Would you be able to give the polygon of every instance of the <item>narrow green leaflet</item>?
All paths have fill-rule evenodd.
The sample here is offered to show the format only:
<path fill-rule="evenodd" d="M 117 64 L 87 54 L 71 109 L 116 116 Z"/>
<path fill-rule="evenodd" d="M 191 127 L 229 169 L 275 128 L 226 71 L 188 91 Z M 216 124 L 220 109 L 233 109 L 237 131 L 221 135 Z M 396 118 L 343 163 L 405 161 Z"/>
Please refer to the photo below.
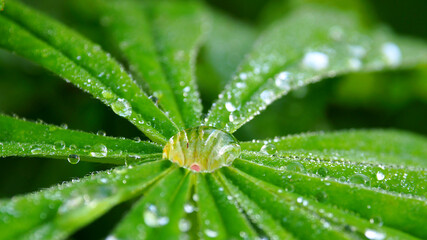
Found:
<path fill-rule="evenodd" d="M 219 212 L 218 207 L 215 203 L 214 198 L 210 191 L 205 178 L 207 175 L 198 174 L 196 177 L 196 195 L 192 198 L 197 202 L 198 212 L 198 221 L 200 228 L 200 234 L 202 238 L 207 239 L 213 238 L 218 239 L 227 239 L 227 234 L 224 223 Z"/>
<path fill-rule="evenodd" d="M 253 228 L 243 212 L 238 205 L 237 201 L 233 197 L 229 192 L 224 184 L 223 185 L 215 174 L 206 175 L 206 180 L 210 188 L 210 191 L 215 201 L 215 203 L 220 214 L 226 230 L 228 238 L 240 238 L 253 239 L 257 237 L 257 233 Z"/>
<path fill-rule="evenodd" d="M 158 161 L 149 163 L 132 165 L 132 167 L 122 167 L 92 175 L 90 176 L 34 193 L 22 196 L 15 197 L 10 200 L 0 202 L 0 239 L 27 239 L 31 240 L 40 239 L 64 239 L 75 231 L 89 223 L 106 212 L 114 206 L 122 202 L 138 195 L 144 189 L 164 174 L 171 164 L 169 161 Z"/>
<path fill-rule="evenodd" d="M 388 227 L 396 229 L 417 237 L 423 238 L 427 237 L 425 229 L 427 222 L 426 216 L 427 214 L 427 202 L 426 198 L 408 194 L 394 193 L 367 186 L 364 181 L 354 182 L 340 182 L 330 179 L 317 176 L 313 174 L 304 173 L 303 169 L 296 168 L 277 170 L 273 168 L 241 160 L 235 160 L 233 166 L 251 176 L 273 184 L 283 189 L 294 192 L 305 197 L 313 197 L 321 201 L 355 213 L 366 219 L 375 219 L 380 217 L 383 224 Z M 390 211 L 391 206 L 400 211 Z M 229 177 L 235 177 L 235 174 L 228 174 Z M 240 188 L 247 185 L 239 184 Z"/>
<path fill-rule="evenodd" d="M 292 235 L 283 228 L 279 222 L 275 220 L 272 216 L 262 209 L 256 204 L 247 196 L 240 191 L 239 188 L 232 184 L 221 174 L 220 176 L 222 181 L 232 196 L 239 204 L 244 210 L 250 220 L 263 232 L 261 236 L 265 235 L 274 240 L 289 239 L 295 239 Z"/>
<path fill-rule="evenodd" d="M 241 146 L 243 150 L 256 151 L 263 151 L 263 146 L 267 147 L 269 145 L 279 151 L 279 154 L 293 153 L 306 154 L 306 156 L 314 158 L 319 157 L 329 156 L 330 160 L 347 159 L 354 162 L 369 162 L 379 164 L 390 164 L 411 167 L 409 166 L 427 168 L 427 163 L 426 159 L 427 153 L 427 139 L 422 136 L 406 132 L 394 130 L 347 130 L 327 133 L 309 133 L 276 138 L 265 140 L 256 140 L 249 142 L 242 142 Z"/>
<path fill-rule="evenodd" d="M 341 182 L 362 183 L 368 186 L 398 193 L 410 194 L 420 196 L 427 197 L 427 170 L 425 169 L 397 166 L 398 165 L 379 164 L 352 162 L 345 159 L 333 160 L 337 156 L 331 155 L 321 156 L 291 152 L 284 155 L 280 154 L 280 157 L 275 157 L 264 154 L 249 152 L 243 152 L 241 158 L 258 164 L 271 167 L 280 170 L 298 170 L 305 173 L 312 174 L 329 179 L 334 179 Z"/>
<path fill-rule="evenodd" d="M 106 53 L 97 45 L 59 23 L 14 1 L 9 1 L 6 10 L 0 14 L 0 47 L 7 49 L 25 57 L 43 66 L 91 94 L 113 109 L 116 114 L 126 118 L 141 130 L 151 139 L 159 143 L 163 143 L 177 132 L 177 128 L 165 114 L 161 111 L 155 105 L 117 62 Z"/>
<path fill-rule="evenodd" d="M 135 0 L 115 1 L 102 1 L 98 1 L 102 22 L 119 47 L 123 54 L 129 62 L 131 69 L 138 75 L 138 79 L 143 81 L 140 85 L 148 84 L 159 105 L 168 113 L 170 117 L 182 130 L 185 126 L 181 112 L 192 111 L 190 104 L 198 103 L 196 96 L 193 72 L 195 53 L 198 47 L 199 38 L 204 30 L 200 26 L 205 20 L 201 14 L 201 6 L 191 3 L 171 3 L 164 8 L 168 11 L 174 8 L 187 8 L 186 12 L 182 11 L 174 11 L 158 17 L 167 17 L 157 24 L 171 25 L 167 36 L 160 32 L 154 36 L 154 31 L 159 28 L 148 18 L 147 7 Z M 184 66 L 187 70 L 175 73 L 176 69 L 183 69 Z M 162 12 L 162 6 L 155 8 Z M 192 100 L 187 104 L 184 99 Z M 195 109 L 200 107 L 194 104 Z M 169 34 L 175 38 L 169 38 Z M 182 98 L 185 94 L 188 98 Z M 189 87 L 192 91 L 187 91 Z"/>
<path fill-rule="evenodd" d="M 117 239 L 127 239 L 131 240 L 138 239 L 170 239 L 180 235 L 183 221 L 184 213 L 183 206 L 189 195 L 190 185 L 190 174 L 183 169 L 174 167 L 172 171 L 150 188 L 145 195 L 131 210 L 118 225 L 114 231 L 110 234 L 110 238 Z"/>
<path fill-rule="evenodd" d="M 4 9 L 5 4 L 4 0 L 0 0 L 0 11 L 3 11 Z"/>
<path fill-rule="evenodd" d="M 211 10 L 209 13 L 212 20 L 212 26 L 210 30 L 204 46 L 204 55 L 209 63 L 219 74 L 222 78 L 224 85 L 230 80 L 246 54 L 251 50 L 252 46 L 256 39 L 257 33 L 252 27 L 242 22 L 240 22 L 218 11 Z"/>
<path fill-rule="evenodd" d="M 422 62 L 427 62 L 427 46 L 415 40 L 393 36 L 387 29 L 381 27 L 374 29 L 366 29 L 357 22 L 355 17 L 346 12 L 342 12 L 318 6 L 307 6 L 291 12 L 287 17 L 276 22 L 262 34 L 255 44 L 253 50 L 240 66 L 232 81 L 226 88 L 208 114 L 207 124 L 231 132 L 235 131 L 246 122 L 250 120 L 275 100 L 292 90 L 320 80 L 324 78 L 352 72 L 365 71 L 377 71 L 396 68 L 413 66 Z"/>
<path fill-rule="evenodd" d="M 257 179 L 236 170 L 233 175 L 234 183 L 248 185 L 251 187 L 241 188 L 249 194 L 257 194 L 257 199 L 261 200 L 260 204 L 270 211 L 277 211 L 273 204 L 269 205 L 262 204 L 276 198 L 276 202 L 280 202 L 284 205 L 288 204 L 292 205 L 293 211 L 301 211 L 302 215 L 305 213 L 313 220 L 322 225 L 318 227 L 313 231 L 319 232 L 326 231 L 333 232 L 337 231 L 343 235 L 337 239 L 358 239 L 361 235 L 369 239 L 383 239 L 386 237 L 392 239 L 417 239 L 402 232 L 382 226 L 380 219 L 375 219 L 375 222 L 370 220 L 361 218 L 353 214 L 327 205 L 321 202 L 317 199 L 306 198 L 291 192 Z M 320 239 L 323 237 L 317 236 L 304 236 L 305 233 L 296 232 L 295 235 L 305 239 Z M 293 222 L 292 216 L 287 216 L 281 220 L 284 222 Z M 378 237 L 373 238 L 374 235 Z M 327 237 L 324 239 L 331 239 Z"/>
<path fill-rule="evenodd" d="M 201 5 L 194 2 L 181 2 L 177 3 L 160 1 L 150 5 L 148 8 L 148 15 L 151 22 L 154 39 L 164 72 L 174 93 L 182 117 L 187 128 L 194 127 L 200 125 L 202 110 L 201 102 L 197 88 L 195 78 L 195 64 L 198 50 L 209 25 L 208 19 L 203 10 Z M 161 96 L 159 98 L 161 102 Z"/>
<path fill-rule="evenodd" d="M 0 115 L 0 157 L 15 156 L 24 156 L 45 157 L 63 159 L 75 163 L 81 160 L 86 161 L 119 164 L 130 163 L 147 157 L 151 158 L 153 153 L 160 158 L 160 154 L 162 150 L 161 146 L 150 142 L 140 141 L 134 141 L 126 139 L 121 139 L 109 137 L 77 131 L 70 130 L 55 126 L 21 120 L 16 118 L 3 115 Z"/>

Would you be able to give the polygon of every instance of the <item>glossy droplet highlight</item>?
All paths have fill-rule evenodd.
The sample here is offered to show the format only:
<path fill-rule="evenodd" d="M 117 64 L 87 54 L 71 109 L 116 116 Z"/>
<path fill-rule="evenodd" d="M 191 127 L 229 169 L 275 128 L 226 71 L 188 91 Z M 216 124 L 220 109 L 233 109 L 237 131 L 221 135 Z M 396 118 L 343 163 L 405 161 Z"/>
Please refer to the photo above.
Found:
<path fill-rule="evenodd" d="M 113 111 L 120 116 L 125 117 L 130 116 L 132 112 L 132 110 L 131 106 L 127 100 L 120 98 L 118 99 L 114 103 L 113 102 L 111 106 Z"/>
<path fill-rule="evenodd" d="M 98 143 L 99 144 L 95 144 L 91 149 L 90 156 L 99 158 L 104 157 L 108 156 L 107 155 L 108 150 L 106 146 L 102 144 Z"/>
<path fill-rule="evenodd" d="M 329 63 L 329 57 L 325 53 L 319 52 L 310 52 L 306 53 L 302 61 L 302 63 L 305 68 L 308 68 L 313 70 L 318 71 L 322 70 L 328 67 Z"/>
<path fill-rule="evenodd" d="M 182 167 L 189 169 L 195 172 L 211 172 L 221 167 L 230 165 L 240 154 L 241 150 L 237 140 L 230 134 L 211 127 L 201 126 L 184 130 L 178 133 L 169 140 L 163 150 L 163 158 L 168 159 Z"/>
<path fill-rule="evenodd" d="M 371 185 L 371 181 L 370 178 L 363 174 L 354 174 L 354 175 L 350 177 L 349 182 L 355 184 L 362 184 L 366 186 L 370 186 Z"/>
<path fill-rule="evenodd" d="M 75 164 L 79 163 L 80 159 L 80 157 L 78 155 L 74 154 L 70 154 L 67 159 L 70 164 Z"/>
<path fill-rule="evenodd" d="M 396 44 L 389 42 L 388 43 L 384 43 L 381 48 L 381 51 L 384 59 L 388 65 L 393 66 L 397 66 L 401 63 L 402 55 L 400 49 Z"/>
<path fill-rule="evenodd" d="M 386 235 L 385 234 L 374 230 L 369 229 L 365 231 L 365 237 L 371 240 L 381 240 L 385 239 Z"/>
<path fill-rule="evenodd" d="M 277 151 L 277 149 L 275 145 L 271 143 L 266 143 L 268 144 L 265 144 L 261 147 L 260 152 L 264 154 L 271 155 L 275 154 Z"/>

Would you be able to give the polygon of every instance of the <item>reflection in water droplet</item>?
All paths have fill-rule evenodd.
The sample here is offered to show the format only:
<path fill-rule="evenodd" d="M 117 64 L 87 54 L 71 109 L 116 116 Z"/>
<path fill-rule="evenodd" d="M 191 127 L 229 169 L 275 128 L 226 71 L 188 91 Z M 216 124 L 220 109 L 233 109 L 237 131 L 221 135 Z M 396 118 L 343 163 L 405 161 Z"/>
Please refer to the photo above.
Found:
<path fill-rule="evenodd" d="M 366 186 L 370 186 L 371 185 L 371 181 L 370 178 L 363 174 L 355 174 L 349 178 L 349 182 L 355 184 L 362 184 Z"/>
<path fill-rule="evenodd" d="M 373 240 L 381 240 L 385 239 L 386 235 L 385 234 L 374 230 L 369 229 L 365 231 L 365 235 L 368 239 Z"/>
<path fill-rule="evenodd" d="M 382 172 L 377 172 L 376 176 L 377 180 L 381 181 L 382 180 L 386 177 L 385 176 Z"/>
<path fill-rule="evenodd" d="M 188 219 L 182 218 L 181 220 L 180 218 L 179 225 L 179 229 L 181 232 L 185 232 L 189 231 L 191 227 L 191 223 Z"/>
<path fill-rule="evenodd" d="M 54 144 L 54 149 L 57 150 L 61 150 L 65 149 L 65 142 L 63 141 L 56 141 Z"/>
<path fill-rule="evenodd" d="M 74 154 L 70 154 L 67 159 L 69 163 L 74 164 L 75 164 L 79 163 L 80 159 L 80 158 L 79 156 Z"/>
<path fill-rule="evenodd" d="M 206 236 L 210 238 L 214 238 L 218 236 L 218 232 L 215 231 L 210 229 L 205 229 L 204 233 L 205 233 Z"/>
<path fill-rule="evenodd" d="M 132 108 L 128 101 L 124 99 L 120 98 L 111 105 L 113 111 L 120 116 L 125 117 L 130 116 L 132 112 Z"/>
<path fill-rule="evenodd" d="M 106 157 L 107 155 L 108 150 L 106 146 L 100 143 L 96 144 L 91 148 L 90 156 L 99 158 L 102 157 Z"/>
<path fill-rule="evenodd" d="M 327 68 L 329 64 L 329 57 L 325 53 L 319 52 L 310 52 L 306 53 L 302 61 L 303 66 L 306 68 L 307 68 L 318 71 Z"/>
<path fill-rule="evenodd" d="M 304 172 L 305 171 L 305 167 L 299 162 L 290 162 L 287 166 L 287 170 L 292 171 Z"/>
<path fill-rule="evenodd" d="M 381 51 L 383 55 L 383 57 L 387 64 L 391 66 L 398 66 L 401 62 L 402 55 L 400 49 L 396 44 L 389 42 L 388 43 L 384 43 L 381 48 Z"/>
<path fill-rule="evenodd" d="M 328 169 L 325 167 L 320 167 L 317 171 L 317 173 L 319 176 L 326 177 L 328 174 Z"/>
<path fill-rule="evenodd" d="M 264 154 L 271 155 L 275 154 L 277 151 L 277 149 L 275 145 L 271 143 L 266 143 L 268 144 L 265 144 L 261 147 L 260 152 Z"/>
<path fill-rule="evenodd" d="M 163 150 L 163 158 L 168 159 L 182 167 L 189 169 L 195 172 L 211 172 L 221 167 L 230 165 L 240 154 L 240 146 L 235 138 L 230 134 L 211 127 L 201 126 L 184 130 L 178 133 L 169 140 Z"/>

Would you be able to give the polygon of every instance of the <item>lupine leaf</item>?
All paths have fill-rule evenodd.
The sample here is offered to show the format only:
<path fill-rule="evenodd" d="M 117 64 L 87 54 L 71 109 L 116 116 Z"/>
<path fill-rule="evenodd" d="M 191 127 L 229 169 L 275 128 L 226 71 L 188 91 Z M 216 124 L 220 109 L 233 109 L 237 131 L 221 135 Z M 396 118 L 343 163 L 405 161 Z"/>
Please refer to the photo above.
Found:
<path fill-rule="evenodd" d="M 427 162 L 425 158 L 427 155 L 427 139 L 422 136 L 406 132 L 394 130 L 349 130 L 326 133 L 311 133 L 296 135 L 292 135 L 280 138 L 265 140 L 255 140 L 251 142 L 242 142 L 241 145 L 243 150 L 260 151 L 263 146 L 268 143 L 272 144 L 281 152 L 303 152 L 306 154 L 312 153 L 311 155 L 314 159 L 319 153 L 319 156 L 329 156 L 333 160 L 337 160 L 343 158 L 356 162 L 368 162 L 380 164 L 391 164 L 405 166 L 410 166 L 427 168 Z"/>
<path fill-rule="evenodd" d="M 185 174 L 184 170 L 175 168 L 172 171 L 150 188 L 143 198 L 139 201 L 117 226 L 110 236 L 119 239 L 152 239 L 156 238 L 163 239 L 169 239 L 178 236 L 180 232 L 179 227 L 179 223 L 184 215 L 184 209 L 182 208 L 188 196 L 190 184 L 190 179 L 189 174 Z"/>
<path fill-rule="evenodd" d="M 0 239 L 65 239 L 68 235 L 97 218 L 114 206 L 141 193 L 141 191 L 165 173 L 165 171 L 170 165 L 170 161 L 158 161 L 149 163 L 132 165 L 133 168 L 123 167 L 103 172 L 44 190 L 24 196 L 19 196 L 7 201 L 0 202 Z"/>
<path fill-rule="evenodd" d="M 264 181 L 269 182 L 284 189 L 290 189 L 298 194 L 309 197 L 321 197 L 322 201 L 336 206 L 340 208 L 352 211 L 367 219 L 380 217 L 382 222 L 386 226 L 391 227 L 421 238 L 425 238 L 427 233 L 423 227 L 427 225 L 427 221 L 424 217 L 427 213 L 427 202 L 426 198 L 405 194 L 390 192 L 367 186 L 363 184 L 357 184 L 350 182 L 341 182 L 331 179 L 325 179 L 321 177 L 305 173 L 300 169 L 280 170 L 240 160 L 236 160 L 233 165 L 244 172 L 248 174 Z M 396 209 L 403 209 L 400 211 L 391 211 L 390 206 Z"/>
<path fill-rule="evenodd" d="M 0 47 L 7 49 L 25 57 L 41 65 L 88 92 L 112 108 L 118 115 L 125 117 L 154 141 L 164 143 L 170 137 L 176 133 L 177 128 L 165 114 L 157 108 L 141 89 L 124 70 L 123 68 L 98 46 L 77 33 L 57 22 L 14 1 L 9 1 L 6 10 L 0 14 Z"/>
<path fill-rule="evenodd" d="M 384 28 L 366 29 L 350 14 L 315 5 L 301 8 L 292 12 L 286 17 L 276 22 L 261 35 L 255 44 L 253 50 L 240 66 L 232 81 L 220 95 L 218 100 L 213 106 L 208 115 L 206 124 L 233 132 L 260 112 L 277 99 L 292 90 L 328 77 L 346 73 L 364 71 L 376 71 L 401 67 L 408 67 L 427 61 L 427 45 L 414 40 L 395 36 Z"/>
<path fill-rule="evenodd" d="M 195 53 L 199 45 L 199 38 L 204 30 L 201 25 L 206 21 L 201 12 L 201 6 L 193 3 L 169 3 L 164 8 L 160 6 L 158 11 L 175 9 L 174 11 L 157 16 L 162 20 L 157 21 L 148 18 L 157 14 L 149 14 L 148 7 L 133 0 L 124 1 L 98 1 L 102 7 L 101 18 L 108 19 L 104 24 L 129 62 L 131 69 L 144 81 L 141 85 L 146 83 L 162 108 L 166 111 L 174 122 L 181 128 L 185 127 L 183 117 L 188 121 L 189 119 L 181 114 L 195 111 L 190 117 L 198 116 L 196 108 L 200 108 L 197 98 L 192 66 L 195 60 Z M 155 26 L 159 24 L 171 26 L 167 34 L 161 32 L 162 27 Z M 185 25 L 186 31 L 180 31 Z M 187 91 L 187 87 L 191 88 L 191 91 Z M 176 11 L 179 7 L 183 10 Z M 188 98 L 182 98 L 186 94 Z M 186 99 L 192 101 L 187 103 Z M 153 35 L 156 31 L 160 32 Z"/>
<path fill-rule="evenodd" d="M 3 115 L 0 115 L 0 157 L 17 156 L 27 156 L 56 158 L 65 160 L 70 157 L 85 161 L 120 164 L 129 163 L 148 156 L 151 158 L 153 153 L 160 157 L 162 148 L 158 145 L 150 142 L 140 141 L 135 141 L 127 139 L 121 139 L 65 129 L 60 127 L 40 123 L 30 122 Z"/>

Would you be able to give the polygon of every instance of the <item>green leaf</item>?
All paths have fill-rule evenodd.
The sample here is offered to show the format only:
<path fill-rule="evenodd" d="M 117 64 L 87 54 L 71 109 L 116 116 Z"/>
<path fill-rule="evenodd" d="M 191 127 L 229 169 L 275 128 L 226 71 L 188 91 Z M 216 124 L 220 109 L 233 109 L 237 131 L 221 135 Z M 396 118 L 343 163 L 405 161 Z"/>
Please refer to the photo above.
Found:
<path fill-rule="evenodd" d="M 247 196 L 240 191 L 239 188 L 230 183 L 222 174 L 220 176 L 222 181 L 227 188 L 231 195 L 239 204 L 241 208 L 243 208 L 249 219 L 262 231 L 266 235 L 272 239 L 294 239 L 294 237 L 281 226 L 279 222 L 275 220 L 272 216 L 262 209 Z"/>
<path fill-rule="evenodd" d="M 393 228 L 400 230 L 416 237 L 425 238 L 427 233 L 424 229 L 427 223 L 427 219 L 423 217 L 427 214 L 426 198 L 407 194 L 395 193 L 369 187 L 368 185 L 358 184 L 350 182 L 339 182 L 333 179 L 319 177 L 309 173 L 305 173 L 298 169 L 293 168 L 277 170 L 273 168 L 252 163 L 240 160 L 235 160 L 233 166 L 246 173 L 256 178 L 273 184 L 288 191 L 293 191 L 297 194 L 308 197 L 316 198 L 321 201 L 355 213 L 366 219 L 374 219 L 379 217 L 384 225 Z M 395 209 L 399 209 L 399 211 L 390 210 L 390 205 Z M 240 183 L 239 187 L 248 186 Z M 228 174 L 231 177 L 235 176 Z"/>
<path fill-rule="evenodd" d="M 294 135 L 266 140 L 256 140 L 249 142 L 242 142 L 241 146 L 243 150 L 256 151 L 260 151 L 263 146 L 269 143 L 273 144 L 280 154 L 305 154 L 306 157 L 314 158 L 319 157 L 323 158 L 327 157 L 330 161 L 342 159 L 354 162 L 368 162 L 378 164 L 387 164 L 427 168 L 427 163 L 426 159 L 427 153 L 427 139 L 422 136 L 406 132 L 394 130 L 348 130 L 325 133 L 310 133 Z"/>
<path fill-rule="evenodd" d="M 217 206 L 205 179 L 206 175 L 198 174 L 196 177 L 195 196 L 197 196 L 192 198 L 197 202 L 198 210 L 198 223 L 202 237 L 207 239 L 211 238 L 220 239 L 227 239 L 227 234 L 225 228 L 224 222 L 223 222 Z"/>
<path fill-rule="evenodd" d="M 229 171 L 228 175 L 232 178 L 235 183 L 240 185 L 245 192 L 266 209 L 273 213 L 284 224 L 288 225 L 287 229 L 291 229 L 296 236 L 305 239 L 356 239 L 363 235 L 369 239 L 384 239 L 386 235 L 389 239 L 417 239 L 407 234 L 385 227 L 381 227 L 382 222 L 373 224 L 366 220 L 352 214 L 318 202 L 309 198 L 305 198 L 291 192 L 267 183 L 259 179 L 254 178 L 244 173 L 237 171 Z M 306 220 L 310 221 L 303 225 L 309 227 L 310 223 L 316 225 L 321 224 L 320 226 L 316 226 L 310 231 L 298 231 L 298 224 Z M 283 211 L 276 211 L 289 204 L 292 213 L 287 215 L 283 218 Z M 307 219 L 293 219 L 304 217 L 305 214 Z M 295 211 L 299 215 L 293 215 Z M 375 238 L 371 237 L 375 234 Z"/>
<path fill-rule="evenodd" d="M 183 169 L 174 167 L 175 168 L 148 190 L 143 199 L 138 202 L 135 205 L 119 224 L 110 236 L 120 239 L 152 239 L 156 238 L 163 239 L 170 239 L 179 236 L 181 232 L 179 228 L 181 219 L 185 216 L 183 206 L 190 192 L 190 174 Z"/>
<path fill-rule="evenodd" d="M 389 69 L 410 67 L 423 62 L 427 62 L 427 49 L 426 45 L 415 40 L 395 36 L 382 26 L 374 29 L 367 29 L 358 22 L 356 17 L 346 12 L 342 12 L 315 5 L 301 8 L 292 12 L 286 17 L 276 22 L 261 35 L 255 44 L 253 50 L 240 66 L 232 81 L 220 95 L 218 100 L 213 106 L 208 115 L 207 124 L 218 128 L 222 128 L 230 132 L 234 132 L 241 126 L 258 114 L 274 101 L 292 90 L 320 80 L 329 77 L 352 72 L 369 71 L 377 71 Z"/>
<path fill-rule="evenodd" d="M 8 5 L 7 10 L 0 13 L 0 33 L 2 37 L 0 41 L 0 46 L 25 57 L 41 65 L 88 92 L 112 108 L 115 113 L 126 118 L 141 130 L 151 139 L 159 143 L 164 143 L 177 132 L 177 128 L 171 121 L 145 94 L 142 90 L 117 62 L 106 53 L 102 51 L 100 47 L 59 23 L 12 0 Z"/>
<path fill-rule="evenodd" d="M 12 198 L 11 200 L 0 202 L 0 239 L 64 239 L 78 229 L 94 220 L 116 205 L 141 193 L 141 191 L 166 173 L 166 169 L 171 165 L 169 161 L 158 161 L 148 163 L 132 165 L 132 167 L 123 167 L 110 170 L 93 175 L 31 194 Z"/>
<path fill-rule="evenodd" d="M 129 62 L 132 71 L 136 73 L 140 80 L 145 80 L 139 85 L 148 84 L 154 96 L 158 99 L 158 104 L 167 112 L 171 118 L 181 129 L 185 127 L 183 117 L 186 121 L 186 125 L 194 125 L 194 120 L 200 117 L 200 105 L 194 80 L 194 64 L 197 50 L 200 44 L 200 39 L 206 27 L 202 27 L 206 20 L 202 13 L 201 5 L 193 3 L 178 3 L 154 4 L 151 8 L 132 0 L 124 1 L 97 1 L 101 6 L 101 19 L 108 19 L 103 22 L 109 33 L 114 39 L 123 54 Z M 160 16 L 157 12 L 162 12 Z"/>
<path fill-rule="evenodd" d="M 142 141 L 135 141 L 102 136 L 83 132 L 70 130 L 55 126 L 38 123 L 30 122 L 7 116 L 0 114 L 0 152 L 0 157 L 15 156 L 47 157 L 51 158 L 66 159 L 71 157 L 71 161 L 78 160 L 106 163 L 121 164 L 128 163 L 148 157 L 151 158 L 153 153 L 160 158 L 162 147 L 154 143 Z"/>
<path fill-rule="evenodd" d="M 225 185 L 221 183 L 219 177 L 214 174 L 206 174 L 206 180 L 210 188 L 210 191 L 215 201 L 216 206 L 218 206 L 217 209 L 220 214 L 226 230 L 228 238 L 241 238 L 252 239 L 257 237 L 257 234 L 246 217 L 242 212 L 236 200 L 232 196 Z"/>

